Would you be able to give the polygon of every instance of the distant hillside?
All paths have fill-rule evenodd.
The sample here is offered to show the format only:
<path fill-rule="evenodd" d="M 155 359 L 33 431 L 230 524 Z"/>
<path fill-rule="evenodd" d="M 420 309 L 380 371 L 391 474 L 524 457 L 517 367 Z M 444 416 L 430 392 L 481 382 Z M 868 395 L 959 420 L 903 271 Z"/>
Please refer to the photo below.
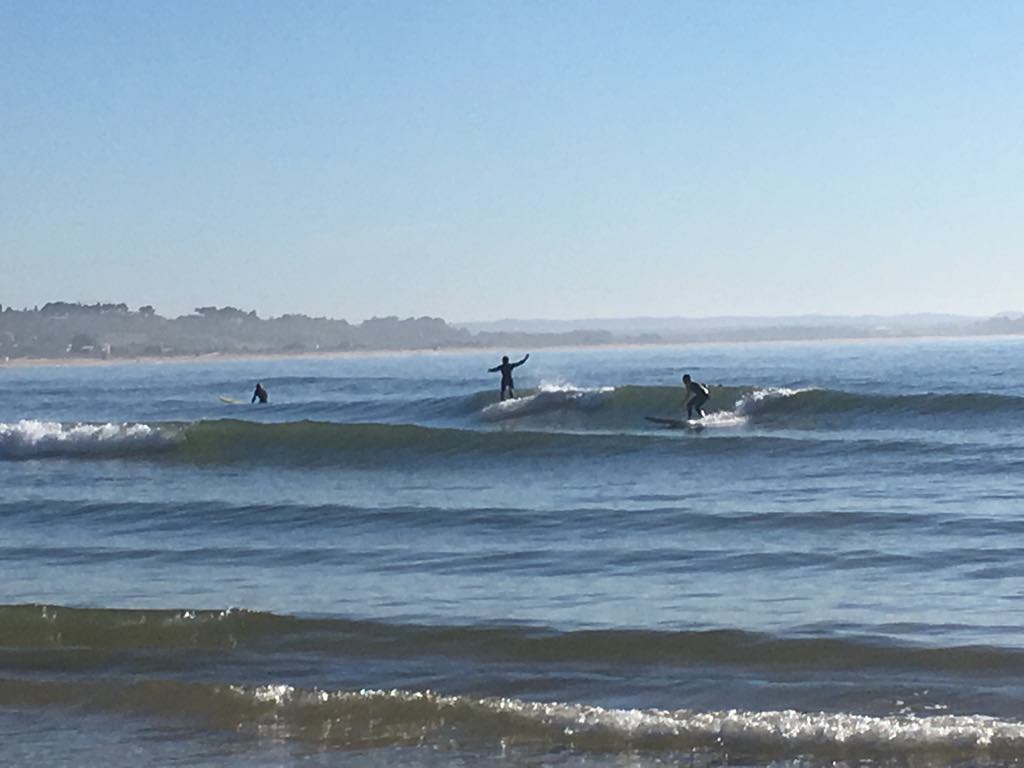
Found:
<path fill-rule="evenodd" d="M 938 331 L 968 332 L 985 318 L 940 314 L 914 314 L 891 316 L 874 315 L 854 316 L 820 315 L 748 317 L 730 316 L 700 317 L 662 317 L 596 318 L 572 320 L 510 319 L 495 321 L 454 323 L 458 327 L 475 333 L 496 331 L 530 333 L 564 332 L 578 330 L 604 330 L 619 334 L 655 334 L 666 337 L 690 336 L 696 333 L 732 335 L 742 331 L 754 331 L 761 335 L 769 329 L 843 329 L 847 332 L 878 334 L 918 335 Z"/>
<path fill-rule="evenodd" d="M 230 307 L 199 307 L 192 314 L 169 319 L 161 316 L 149 305 L 132 311 L 127 305 L 110 303 L 87 305 L 54 301 L 40 308 L 16 310 L 8 306 L 0 314 L 0 358 L 81 358 L 172 357 L 211 354 L 294 354 L 341 351 L 443 349 L 472 346 L 489 347 L 525 342 L 522 335 L 497 332 L 473 332 L 450 325 L 440 318 L 374 318 L 355 325 L 344 320 L 293 315 L 262 319 L 254 312 Z M 598 344 L 611 342 L 612 334 L 587 331 L 570 331 L 527 336 L 533 346 Z"/>
<path fill-rule="evenodd" d="M 836 316 L 588 319 L 572 321 L 526 320 L 452 324 L 438 318 L 374 318 L 355 325 L 341 319 L 313 318 L 299 314 L 263 319 L 254 312 L 230 307 L 198 307 L 193 314 L 172 318 L 161 317 L 150 305 L 133 310 L 123 303 L 86 305 L 56 301 L 39 308 L 17 310 L 6 306 L 0 314 L 0 358 L 84 358 L 171 357 L 211 354 L 302 354 L 339 351 L 443 349 L 471 347 L 527 350 L 547 346 L 581 346 L 607 344 L 792 340 L 1007 334 L 1024 334 L 1024 314 L 1007 312 L 988 319 L 935 314 L 849 317 Z"/>

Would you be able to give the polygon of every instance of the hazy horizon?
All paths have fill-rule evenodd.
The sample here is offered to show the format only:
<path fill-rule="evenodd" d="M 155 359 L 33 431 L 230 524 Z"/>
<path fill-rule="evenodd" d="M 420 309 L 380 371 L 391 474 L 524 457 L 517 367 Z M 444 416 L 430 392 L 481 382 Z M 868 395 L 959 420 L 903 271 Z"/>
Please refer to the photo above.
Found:
<path fill-rule="evenodd" d="M 503 324 L 528 324 L 543 323 L 555 325 L 590 323 L 628 324 L 635 323 L 711 322 L 720 323 L 735 322 L 743 324 L 771 321 L 797 321 L 809 323 L 839 321 L 862 321 L 895 320 L 930 322 L 939 321 L 972 321 L 1004 316 L 1014 317 L 1024 315 L 1024 311 L 1008 309 L 985 315 L 925 311 L 887 314 L 875 313 L 851 314 L 829 313 L 800 313 L 768 315 L 719 314 L 715 315 L 652 315 L 573 317 L 566 318 L 513 316 L 490 319 L 464 319 L 443 315 L 416 315 L 399 311 L 388 314 L 357 318 L 343 315 L 319 315 L 299 309 L 287 310 L 279 314 L 262 313 L 257 307 L 214 303 L 206 306 L 214 309 L 231 308 L 247 313 L 254 312 L 261 320 L 292 315 L 342 320 L 356 324 L 377 318 L 392 317 L 411 319 L 422 317 L 435 317 L 455 326 L 471 327 L 499 326 Z M 76 304 L 86 307 L 104 304 L 113 306 L 124 305 L 132 313 L 145 306 L 151 306 L 156 315 L 170 319 L 194 315 L 199 307 L 180 313 L 168 313 L 157 306 L 133 303 L 109 298 L 96 302 L 88 302 L 54 298 L 37 304 L 28 305 L 0 301 L 0 310 L 27 311 L 40 310 L 48 304 Z"/>
<path fill-rule="evenodd" d="M 1024 5 L 1002 0 L 977 8 L 957 2 L 823 2 L 698 4 L 652 0 L 636 6 L 458 1 L 419 5 L 312 2 L 297 6 L 235 0 L 210 5 L 0 0 L 0 164 L 0 253 L 7 301 L 41 305 L 54 297 L 87 304 L 130 295 L 172 317 L 209 305 L 245 306 L 267 317 L 296 312 L 325 317 L 436 316 L 477 323 L 512 317 L 568 320 L 581 318 L 943 314 L 990 316 L 1017 306 L 1024 282 L 1024 231 L 1014 223 L 1023 207 L 1024 50 L 1019 43 Z"/>

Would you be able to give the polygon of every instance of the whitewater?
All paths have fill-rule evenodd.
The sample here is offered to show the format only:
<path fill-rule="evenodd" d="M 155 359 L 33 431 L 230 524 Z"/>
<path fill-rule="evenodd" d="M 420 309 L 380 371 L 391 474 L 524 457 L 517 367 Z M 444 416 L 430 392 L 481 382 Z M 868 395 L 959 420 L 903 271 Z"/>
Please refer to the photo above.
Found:
<path fill-rule="evenodd" d="M 0 763 L 7 765 L 599 765 L 1012 765 L 1024 760 L 1023 519 L 1020 478 L 1024 463 L 1024 339 L 988 338 L 445 352 L 255 360 L 128 362 L 97 366 L 0 367 Z M 703 431 L 661 428 L 645 417 L 680 418 L 685 372 L 711 389 Z M 499 403 L 496 361 L 531 356 L 516 372 L 517 399 Z M 267 406 L 248 403 L 257 380 L 270 392 Z"/>

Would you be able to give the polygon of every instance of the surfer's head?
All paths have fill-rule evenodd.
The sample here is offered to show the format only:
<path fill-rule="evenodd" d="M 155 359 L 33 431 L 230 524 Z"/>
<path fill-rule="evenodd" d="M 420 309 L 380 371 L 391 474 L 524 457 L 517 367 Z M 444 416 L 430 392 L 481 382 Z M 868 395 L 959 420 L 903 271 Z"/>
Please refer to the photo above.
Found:
<path fill-rule="evenodd" d="M 507 355 L 502 357 L 502 362 L 504 363 L 508 363 L 509 361 L 509 359 Z"/>
<path fill-rule="evenodd" d="M 689 374 L 684 374 L 681 380 L 685 383 L 689 383 L 691 380 L 691 378 Z"/>

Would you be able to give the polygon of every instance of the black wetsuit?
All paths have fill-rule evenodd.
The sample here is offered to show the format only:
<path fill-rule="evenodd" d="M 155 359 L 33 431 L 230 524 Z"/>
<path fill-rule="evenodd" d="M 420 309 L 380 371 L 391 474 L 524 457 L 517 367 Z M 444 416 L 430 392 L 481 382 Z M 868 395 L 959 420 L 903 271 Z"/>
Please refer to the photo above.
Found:
<path fill-rule="evenodd" d="M 689 399 L 686 401 L 687 411 L 687 419 L 692 418 L 693 411 L 697 411 L 698 417 L 703 418 L 705 414 L 702 406 L 709 398 L 709 391 L 706 386 L 697 382 L 691 380 L 686 386 Z"/>
<path fill-rule="evenodd" d="M 506 390 L 509 397 L 514 398 L 514 385 L 511 370 L 525 363 L 529 356 L 528 353 L 523 359 L 515 363 L 510 363 L 505 357 L 500 365 L 490 369 L 489 372 L 501 372 L 502 376 L 501 382 L 500 397 L 501 400 L 506 399 Z"/>
<path fill-rule="evenodd" d="M 262 384 L 257 384 L 253 395 L 251 401 L 253 404 L 258 398 L 261 404 L 267 403 L 268 399 L 268 395 L 265 389 L 260 385 Z"/>

